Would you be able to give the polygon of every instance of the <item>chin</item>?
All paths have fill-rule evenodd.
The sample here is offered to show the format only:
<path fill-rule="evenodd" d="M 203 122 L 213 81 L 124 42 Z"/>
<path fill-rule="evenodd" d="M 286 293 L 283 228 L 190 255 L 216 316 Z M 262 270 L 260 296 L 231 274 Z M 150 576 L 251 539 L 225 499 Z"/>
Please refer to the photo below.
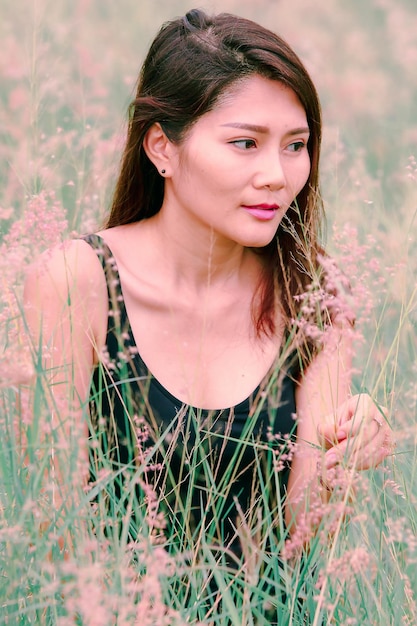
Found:
<path fill-rule="evenodd" d="M 266 247 L 274 240 L 276 232 L 274 232 L 272 236 L 268 237 L 259 238 L 255 240 L 253 238 L 251 239 L 248 238 L 246 241 L 238 242 L 239 243 L 245 247 L 250 248 L 257 249 L 261 249 Z"/>

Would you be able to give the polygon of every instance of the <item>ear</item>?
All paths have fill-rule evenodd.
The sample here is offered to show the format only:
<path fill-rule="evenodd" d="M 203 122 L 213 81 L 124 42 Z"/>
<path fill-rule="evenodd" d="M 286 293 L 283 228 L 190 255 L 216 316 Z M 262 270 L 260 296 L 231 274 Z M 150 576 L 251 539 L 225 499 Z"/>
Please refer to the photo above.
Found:
<path fill-rule="evenodd" d="M 172 173 L 173 165 L 173 159 L 176 151 L 173 143 L 168 139 L 159 123 L 154 123 L 145 136 L 143 143 L 143 147 L 147 156 L 161 174 L 164 169 L 164 176 L 168 176 Z"/>

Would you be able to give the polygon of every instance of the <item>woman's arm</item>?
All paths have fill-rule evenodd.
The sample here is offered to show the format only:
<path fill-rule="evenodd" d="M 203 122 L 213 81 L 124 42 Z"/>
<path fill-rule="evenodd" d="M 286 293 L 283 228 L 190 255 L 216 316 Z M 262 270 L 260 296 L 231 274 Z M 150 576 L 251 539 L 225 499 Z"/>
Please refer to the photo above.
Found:
<path fill-rule="evenodd" d="M 58 510 L 66 496 L 65 487 L 66 469 L 59 461 L 60 455 L 55 451 L 67 449 L 70 441 L 77 442 L 80 467 L 80 486 L 88 474 L 87 455 L 87 424 L 85 415 L 91 377 L 98 349 L 104 340 L 107 317 L 107 296 L 105 281 L 101 266 L 95 253 L 86 242 L 78 240 L 69 242 L 44 254 L 28 271 L 24 292 L 24 321 L 27 339 L 30 343 L 36 368 L 37 384 L 47 399 L 49 427 L 44 430 L 54 432 L 44 435 L 44 449 L 52 460 L 51 474 L 54 478 L 53 509 Z"/>
<path fill-rule="evenodd" d="M 352 361 L 352 338 L 351 328 L 347 322 L 345 326 L 336 324 L 326 332 L 324 345 L 322 350 L 303 374 L 296 395 L 297 416 L 298 420 L 297 441 L 289 482 L 286 515 L 287 524 L 294 529 L 299 516 L 305 512 L 311 499 L 327 491 L 321 487 L 327 484 L 327 472 L 340 462 L 356 469 L 366 469 L 380 463 L 387 454 L 387 443 L 389 439 L 389 428 L 379 407 L 365 394 L 351 396 L 350 390 Z"/>

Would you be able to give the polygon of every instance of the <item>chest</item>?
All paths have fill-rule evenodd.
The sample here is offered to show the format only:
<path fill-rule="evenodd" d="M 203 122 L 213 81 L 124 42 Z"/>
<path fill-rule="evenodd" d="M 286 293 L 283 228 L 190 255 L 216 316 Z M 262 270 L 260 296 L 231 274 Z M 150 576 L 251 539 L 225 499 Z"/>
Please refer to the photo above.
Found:
<path fill-rule="evenodd" d="M 153 376 L 174 396 L 186 404 L 207 409 L 217 409 L 233 406 L 247 398 L 262 381 L 272 367 L 278 353 L 280 341 L 278 337 L 270 339 L 256 337 L 253 328 L 250 299 L 242 297 L 240 301 L 233 303 L 230 298 L 207 294 L 197 302 L 170 298 L 145 298 L 139 291 L 125 290 L 124 297 L 127 317 L 139 354 Z"/>

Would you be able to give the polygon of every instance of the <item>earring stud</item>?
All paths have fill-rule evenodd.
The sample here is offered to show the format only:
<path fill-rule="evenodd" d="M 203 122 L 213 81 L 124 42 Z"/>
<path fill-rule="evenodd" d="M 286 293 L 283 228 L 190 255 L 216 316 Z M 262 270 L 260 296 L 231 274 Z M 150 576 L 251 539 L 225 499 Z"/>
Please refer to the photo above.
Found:
<path fill-rule="evenodd" d="M 165 168 L 164 170 L 163 168 L 161 171 L 161 174 L 165 174 L 166 172 Z"/>

